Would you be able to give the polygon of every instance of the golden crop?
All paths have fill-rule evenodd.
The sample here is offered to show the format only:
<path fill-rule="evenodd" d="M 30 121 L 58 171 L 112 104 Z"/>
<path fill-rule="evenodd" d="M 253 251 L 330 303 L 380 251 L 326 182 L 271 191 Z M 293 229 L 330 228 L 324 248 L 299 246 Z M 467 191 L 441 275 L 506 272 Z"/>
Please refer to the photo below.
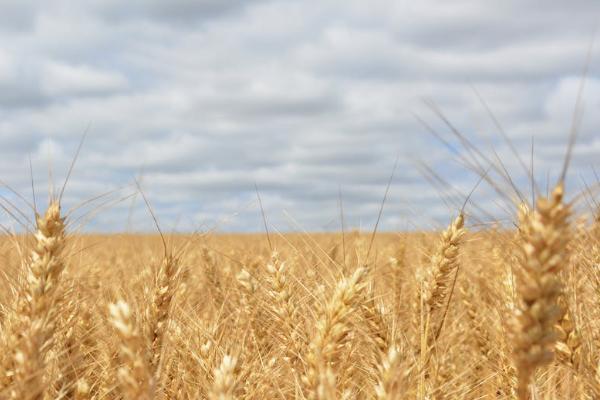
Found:
<path fill-rule="evenodd" d="M 7 237 L 2 242 L 3 265 L 0 280 L 0 399 L 528 399 L 600 399 L 599 354 L 600 272 L 599 222 L 578 218 L 563 197 L 563 187 L 559 184 L 547 199 L 538 199 L 536 206 L 515 205 L 515 228 L 471 229 L 468 215 L 456 214 L 442 232 L 377 233 L 371 246 L 371 235 L 356 232 L 321 234 L 256 235 L 167 235 L 165 246 L 158 235 L 70 235 L 56 201 L 37 220 L 36 235 Z"/>

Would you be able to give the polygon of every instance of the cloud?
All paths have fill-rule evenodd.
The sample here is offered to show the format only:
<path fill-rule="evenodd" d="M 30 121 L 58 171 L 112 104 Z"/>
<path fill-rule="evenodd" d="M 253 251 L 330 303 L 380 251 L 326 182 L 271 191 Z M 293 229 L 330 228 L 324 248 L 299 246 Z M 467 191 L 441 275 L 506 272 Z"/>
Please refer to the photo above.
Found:
<path fill-rule="evenodd" d="M 5 31 L 8 33 L 18 34 L 23 31 L 29 29 L 33 26 L 35 14 L 33 10 L 35 6 L 35 1 L 29 0 L 4 0 L 0 5 L 0 31 Z"/>
<path fill-rule="evenodd" d="M 174 24 L 188 24 L 200 21 L 205 21 L 213 18 L 217 18 L 225 14 L 239 11 L 247 5 L 248 1 L 234 0 L 177 0 L 166 2 L 159 0 L 138 0 L 130 1 L 125 5 L 121 2 L 114 0 L 93 1 L 93 11 L 99 15 L 111 21 L 121 22 L 127 20 L 147 18 L 158 22 Z"/>
<path fill-rule="evenodd" d="M 127 88 L 127 79 L 122 75 L 116 72 L 99 70 L 99 69 L 84 65 L 70 65 L 62 63 L 52 62 L 48 62 L 43 68 L 41 86 L 42 93 L 49 97 L 58 97 L 67 95 L 82 96 L 94 94 L 106 94 L 122 90 Z"/>
<path fill-rule="evenodd" d="M 521 162 L 529 166 L 532 140 L 535 150 L 533 162 L 541 183 L 559 174 L 597 10 L 595 2 L 579 0 L 567 6 L 557 3 L 508 1 L 492 5 L 470 0 L 449 3 L 436 0 L 408 3 L 346 1 L 323 1 L 319 6 L 288 0 L 250 1 L 177 1 L 167 3 L 158 1 L 57 3 L 52 6 L 26 2 L 3 2 L 0 6 L 0 22 L 6 19 L 0 39 L 0 143 L 4 151 L 0 163 L 0 178 L 29 197 L 29 157 L 41 202 L 50 164 L 57 185 L 62 184 L 82 134 L 89 124 L 90 131 L 64 197 L 67 207 L 107 191 L 110 205 L 86 229 L 114 231 L 125 229 L 131 219 L 133 229 L 154 229 L 139 197 L 131 207 L 132 177 L 140 179 L 163 224 L 191 230 L 203 224 L 225 230 L 260 230 L 262 223 L 256 200 L 255 183 L 260 190 L 270 223 L 281 229 L 339 229 L 339 193 L 341 189 L 347 226 L 373 226 L 395 159 L 399 161 L 381 225 L 382 229 L 425 227 L 446 223 L 479 177 L 469 167 L 501 161 L 525 194 L 529 187 Z M 600 150 L 597 133 L 600 98 L 599 69 L 595 49 L 584 91 L 584 114 L 568 180 L 573 191 L 581 188 L 579 176 L 594 182 L 592 170 Z M 474 222 L 488 212 L 509 219 L 511 204 L 485 185 L 476 192 L 471 209 Z M 422 100 L 433 101 L 448 121 L 482 152 L 476 156 Z M 476 93 L 481 96 L 518 151 L 516 157 Z M 441 178 L 435 185 L 422 176 L 423 164 L 430 166 Z M 436 139 L 414 116 L 422 118 L 446 143 Z M 497 172 L 490 172 L 508 196 L 511 192 Z"/>

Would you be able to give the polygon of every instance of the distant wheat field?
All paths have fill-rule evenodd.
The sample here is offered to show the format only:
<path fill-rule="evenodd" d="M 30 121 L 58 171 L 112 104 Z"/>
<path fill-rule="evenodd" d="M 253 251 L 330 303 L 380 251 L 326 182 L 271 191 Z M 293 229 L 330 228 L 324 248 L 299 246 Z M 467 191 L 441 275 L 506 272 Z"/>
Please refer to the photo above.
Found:
<path fill-rule="evenodd" d="M 564 201 L 561 184 L 546 198 L 539 198 L 534 208 L 523 204 L 515 208 L 515 228 L 468 229 L 468 216 L 460 213 L 449 219 L 447 228 L 438 232 L 382 233 L 359 232 L 274 234 L 120 235 L 69 235 L 57 201 L 37 219 L 36 234 L 4 238 L 1 248 L 3 266 L 0 284 L 1 361 L 0 378 L 2 399 L 528 399 L 561 399 L 600 398 L 600 379 L 598 375 L 600 276 L 600 223 L 589 216 L 574 216 L 570 204 Z"/>

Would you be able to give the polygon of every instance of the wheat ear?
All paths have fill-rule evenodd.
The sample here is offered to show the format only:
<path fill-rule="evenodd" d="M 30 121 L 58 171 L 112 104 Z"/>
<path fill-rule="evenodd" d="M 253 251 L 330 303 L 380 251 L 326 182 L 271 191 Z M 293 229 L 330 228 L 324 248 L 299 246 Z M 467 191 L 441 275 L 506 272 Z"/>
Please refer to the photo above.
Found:
<path fill-rule="evenodd" d="M 448 301 L 451 293 L 452 275 L 458 268 L 458 259 L 460 246 L 466 231 L 464 227 L 464 217 L 462 213 L 455 218 L 447 229 L 442 234 L 441 241 L 437 251 L 432 260 L 433 267 L 425 297 L 425 301 L 427 305 L 428 327 L 427 343 L 431 344 L 438 334 L 445 316 L 439 314 Z"/>
<path fill-rule="evenodd" d="M 275 333 L 279 338 L 284 348 L 286 358 L 294 368 L 299 360 L 302 340 L 299 336 L 296 320 L 297 307 L 292 297 L 292 292 L 288 281 L 287 272 L 287 265 L 285 261 L 281 261 L 277 252 L 273 251 L 270 262 L 266 265 L 268 274 L 267 279 L 270 285 L 269 295 L 273 298 L 274 302 L 271 306 L 275 315 L 280 322 L 278 329 Z"/>
<path fill-rule="evenodd" d="M 564 190 L 562 184 L 558 184 L 549 198 L 539 198 L 535 211 L 527 212 L 526 208 L 521 207 L 519 215 L 519 228 L 521 239 L 519 265 L 516 270 L 519 301 L 514 330 L 514 356 L 518 377 L 517 394 L 519 399 L 524 400 L 528 398 L 528 386 L 537 368 L 552 361 L 554 356 L 553 348 L 558 337 L 554 327 L 561 316 L 561 309 L 558 303 L 563 287 L 560 272 L 567 260 L 567 247 L 570 233 L 569 228 L 570 207 L 563 202 Z"/>
<path fill-rule="evenodd" d="M 336 359 L 340 346 L 345 340 L 350 331 L 349 321 L 351 316 L 358 308 L 365 285 L 364 281 L 368 270 L 364 267 L 358 267 L 351 277 L 342 279 L 337 285 L 332 298 L 321 311 L 316 324 L 316 331 L 310 343 L 306 360 L 309 367 L 302 379 L 305 386 L 306 395 L 309 400 L 320 399 L 319 395 L 321 384 L 321 378 L 328 377 L 326 386 L 330 386 L 331 372 L 327 370 Z"/>
<path fill-rule="evenodd" d="M 397 398 L 398 394 L 396 392 L 398 370 L 398 366 L 400 359 L 398 350 L 396 346 L 392 345 L 381 360 L 380 364 L 377 368 L 377 379 L 375 387 L 375 393 L 378 400 L 388 400 Z"/>
<path fill-rule="evenodd" d="M 577 368 L 579 364 L 581 352 L 581 338 L 574 321 L 571 311 L 566 303 L 564 296 L 559 299 L 559 305 L 561 308 L 561 315 L 555 327 L 558 336 L 555 349 L 558 359 L 573 367 Z"/>
<path fill-rule="evenodd" d="M 122 366 L 118 368 L 117 376 L 123 397 L 127 400 L 151 400 L 153 391 L 153 381 L 147 361 L 143 355 L 144 347 L 138 331 L 133 321 L 129 305 L 123 301 L 119 301 L 109 305 L 110 321 L 120 338 L 119 356 Z"/>
<path fill-rule="evenodd" d="M 163 260 L 157 272 L 154 293 L 149 305 L 147 322 L 150 330 L 150 356 L 149 363 L 151 371 L 157 382 L 159 381 L 161 356 L 163 352 L 163 343 L 168 328 L 169 316 L 172 306 L 172 301 L 177 289 L 179 274 L 179 260 L 171 255 L 166 255 Z"/>
<path fill-rule="evenodd" d="M 237 358 L 225 354 L 219 367 L 214 370 L 214 378 L 211 390 L 209 394 L 209 400 L 234 400 L 236 397 L 235 393 L 237 386 Z"/>
<path fill-rule="evenodd" d="M 65 222 L 61 214 L 60 203 L 52 200 L 44 216 L 36 215 L 36 222 L 35 243 L 29 260 L 27 264 L 26 283 L 19 306 L 20 329 L 17 348 L 14 356 L 15 368 L 15 385 L 13 397 L 17 399 L 43 399 L 45 388 L 44 377 L 46 352 L 52 347 L 53 338 L 56 328 L 56 321 L 57 317 L 54 305 L 56 298 L 60 275 L 64 269 L 64 260 L 62 255 L 65 242 Z"/>

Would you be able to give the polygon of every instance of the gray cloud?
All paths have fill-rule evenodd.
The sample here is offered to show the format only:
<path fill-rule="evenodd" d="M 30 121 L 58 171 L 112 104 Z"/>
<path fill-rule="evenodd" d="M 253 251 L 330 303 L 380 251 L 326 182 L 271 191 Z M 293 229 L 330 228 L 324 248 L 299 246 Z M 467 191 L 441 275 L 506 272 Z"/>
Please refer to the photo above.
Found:
<path fill-rule="evenodd" d="M 237 0 L 178 0 L 166 2 L 159 0 L 137 0 L 131 1 L 126 4 L 115 0 L 102 0 L 96 1 L 92 8 L 94 12 L 110 21 L 121 22 L 129 20 L 144 19 L 150 19 L 154 21 L 172 24 L 179 24 L 184 23 L 188 24 L 220 17 L 229 13 L 238 12 L 252 2 Z"/>
<path fill-rule="evenodd" d="M 31 0 L 4 0 L 0 5 L 0 31 L 6 31 L 7 33 L 18 34 L 23 32 L 32 28 L 34 24 L 35 14 L 34 10 L 35 1 Z"/>

